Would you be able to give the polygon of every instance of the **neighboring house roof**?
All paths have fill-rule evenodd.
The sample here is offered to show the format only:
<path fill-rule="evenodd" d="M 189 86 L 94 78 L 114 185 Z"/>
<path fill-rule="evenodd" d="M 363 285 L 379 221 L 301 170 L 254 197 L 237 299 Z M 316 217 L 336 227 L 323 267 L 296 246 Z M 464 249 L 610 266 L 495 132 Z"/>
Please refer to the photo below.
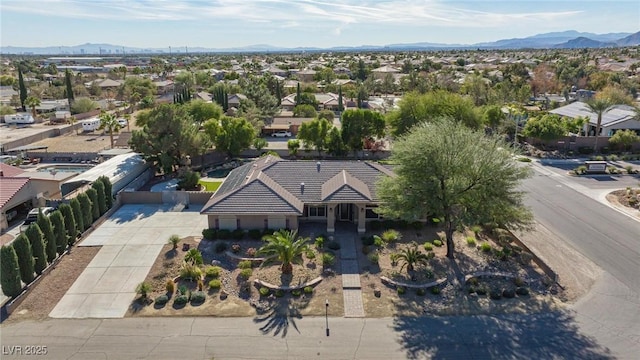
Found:
<path fill-rule="evenodd" d="M 15 195 L 29 182 L 30 178 L 22 178 L 2 177 L 0 180 L 0 208 L 4 207 L 9 201 Z"/>
<path fill-rule="evenodd" d="M 378 201 L 375 190 L 375 185 L 380 176 L 393 175 L 392 171 L 379 164 L 360 161 L 293 161 L 267 156 L 233 170 L 202 210 L 201 214 L 266 214 L 273 213 L 302 214 L 304 204 L 317 204 L 331 202 L 362 202 L 366 203 Z"/>
<path fill-rule="evenodd" d="M 389 66 L 383 66 L 372 70 L 372 72 L 381 73 L 396 73 L 400 72 L 399 70 Z"/>
<path fill-rule="evenodd" d="M 154 85 L 157 87 L 164 87 L 168 86 L 173 85 L 173 81 L 169 80 L 166 80 L 162 81 L 158 81 L 154 82 Z"/>
<path fill-rule="evenodd" d="M 0 97 L 3 98 L 10 98 L 15 95 L 19 95 L 17 94 L 19 93 L 10 86 L 0 86 Z"/>
<path fill-rule="evenodd" d="M 575 102 L 550 111 L 550 113 L 573 118 L 582 117 L 589 117 L 589 122 L 594 125 L 597 124 L 597 113 L 591 112 L 586 104 L 582 102 Z M 608 126 L 632 119 L 636 116 L 636 114 L 632 107 L 625 105 L 618 105 L 610 110 L 602 114 L 601 126 Z"/>
<path fill-rule="evenodd" d="M 24 171 L 20 168 L 3 163 L 0 163 L 0 172 L 2 172 L 2 176 L 5 177 L 15 177 L 19 175 L 24 173 Z"/>
<path fill-rule="evenodd" d="M 199 99 L 206 101 L 211 101 L 213 97 L 212 94 L 211 94 L 207 92 L 199 92 L 194 95 L 194 98 Z"/>

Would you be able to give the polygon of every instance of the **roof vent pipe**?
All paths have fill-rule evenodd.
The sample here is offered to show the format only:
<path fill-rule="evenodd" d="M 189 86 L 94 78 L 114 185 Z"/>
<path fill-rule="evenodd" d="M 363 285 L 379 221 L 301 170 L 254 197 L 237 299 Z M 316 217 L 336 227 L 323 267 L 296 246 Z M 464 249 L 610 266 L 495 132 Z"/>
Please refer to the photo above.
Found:
<path fill-rule="evenodd" d="M 317 167 L 317 171 L 320 172 L 321 168 L 321 162 L 319 161 L 316 163 Z"/>
<path fill-rule="evenodd" d="M 300 183 L 300 188 L 301 194 L 304 194 L 304 191 L 305 183 L 303 182 Z"/>

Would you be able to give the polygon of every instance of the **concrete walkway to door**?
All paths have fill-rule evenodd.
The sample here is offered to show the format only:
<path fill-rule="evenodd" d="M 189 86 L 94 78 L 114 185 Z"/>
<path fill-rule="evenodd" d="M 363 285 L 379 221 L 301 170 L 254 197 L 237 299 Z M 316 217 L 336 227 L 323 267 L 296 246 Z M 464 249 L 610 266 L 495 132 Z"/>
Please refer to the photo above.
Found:
<path fill-rule="evenodd" d="M 170 205 L 124 205 L 119 209 L 97 229 L 90 234 L 79 246 L 103 246 L 92 261 L 77 279 L 50 314 L 54 318 L 123 318 L 136 295 L 135 290 L 136 286 L 145 279 L 162 248 L 172 234 L 176 234 L 181 237 L 201 235 L 202 229 L 208 226 L 206 216 L 200 215 L 197 208 L 180 212 L 172 212 Z"/>

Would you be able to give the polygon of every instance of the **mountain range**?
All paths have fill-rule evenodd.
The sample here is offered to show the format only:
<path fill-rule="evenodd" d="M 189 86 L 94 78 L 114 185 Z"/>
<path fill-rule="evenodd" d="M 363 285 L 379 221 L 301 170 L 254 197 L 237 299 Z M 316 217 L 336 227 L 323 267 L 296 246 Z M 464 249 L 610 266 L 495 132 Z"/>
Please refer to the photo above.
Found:
<path fill-rule="evenodd" d="M 63 54 L 86 55 L 150 54 L 167 53 L 183 54 L 189 53 L 272 52 L 334 51 L 349 51 L 380 50 L 384 51 L 401 50 L 436 50 L 459 49 L 522 49 L 567 48 L 595 48 L 633 46 L 640 45 L 640 31 L 635 33 L 615 33 L 599 34 L 569 30 L 562 32 L 555 32 L 545 33 L 523 38 L 504 39 L 495 41 L 472 44 L 450 44 L 423 42 L 415 43 L 399 43 L 380 46 L 379 45 L 342 46 L 329 48 L 311 47 L 299 47 L 291 48 L 260 44 L 242 47 L 222 48 L 187 47 L 147 48 L 139 48 L 108 44 L 96 44 L 88 43 L 80 45 L 68 46 L 31 47 L 0 46 L 0 54 L 18 54 L 49 55 Z"/>

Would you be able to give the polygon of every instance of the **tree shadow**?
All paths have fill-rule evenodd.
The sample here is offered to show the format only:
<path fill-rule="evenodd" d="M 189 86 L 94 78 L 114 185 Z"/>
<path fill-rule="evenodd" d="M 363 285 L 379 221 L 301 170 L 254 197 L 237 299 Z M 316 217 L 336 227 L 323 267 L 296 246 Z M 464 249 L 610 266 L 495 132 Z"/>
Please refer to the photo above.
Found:
<path fill-rule="evenodd" d="M 441 359 L 458 358 L 464 353 L 466 358 L 495 359 L 615 359 L 609 349 L 601 346 L 595 340 L 580 333 L 572 315 L 565 311 L 554 311 L 528 315 L 510 315 L 488 316 L 483 315 L 462 317 L 395 317 L 392 325 L 398 334 L 400 344 L 406 352 L 406 359 Z"/>
<path fill-rule="evenodd" d="M 275 336 L 279 335 L 284 338 L 288 334 L 289 327 L 293 327 L 299 334 L 300 332 L 295 321 L 303 318 L 299 309 L 304 309 L 309 303 L 310 297 L 303 295 L 298 298 L 293 298 L 288 295 L 282 298 L 277 298 L 271 297 L 261 302 L 263 306 L 256 306 L 256 310 L 257 314 L 253 321 L 257 324 L 263 324 L 259 329 L 264 336 L 271 333 Z"/>

